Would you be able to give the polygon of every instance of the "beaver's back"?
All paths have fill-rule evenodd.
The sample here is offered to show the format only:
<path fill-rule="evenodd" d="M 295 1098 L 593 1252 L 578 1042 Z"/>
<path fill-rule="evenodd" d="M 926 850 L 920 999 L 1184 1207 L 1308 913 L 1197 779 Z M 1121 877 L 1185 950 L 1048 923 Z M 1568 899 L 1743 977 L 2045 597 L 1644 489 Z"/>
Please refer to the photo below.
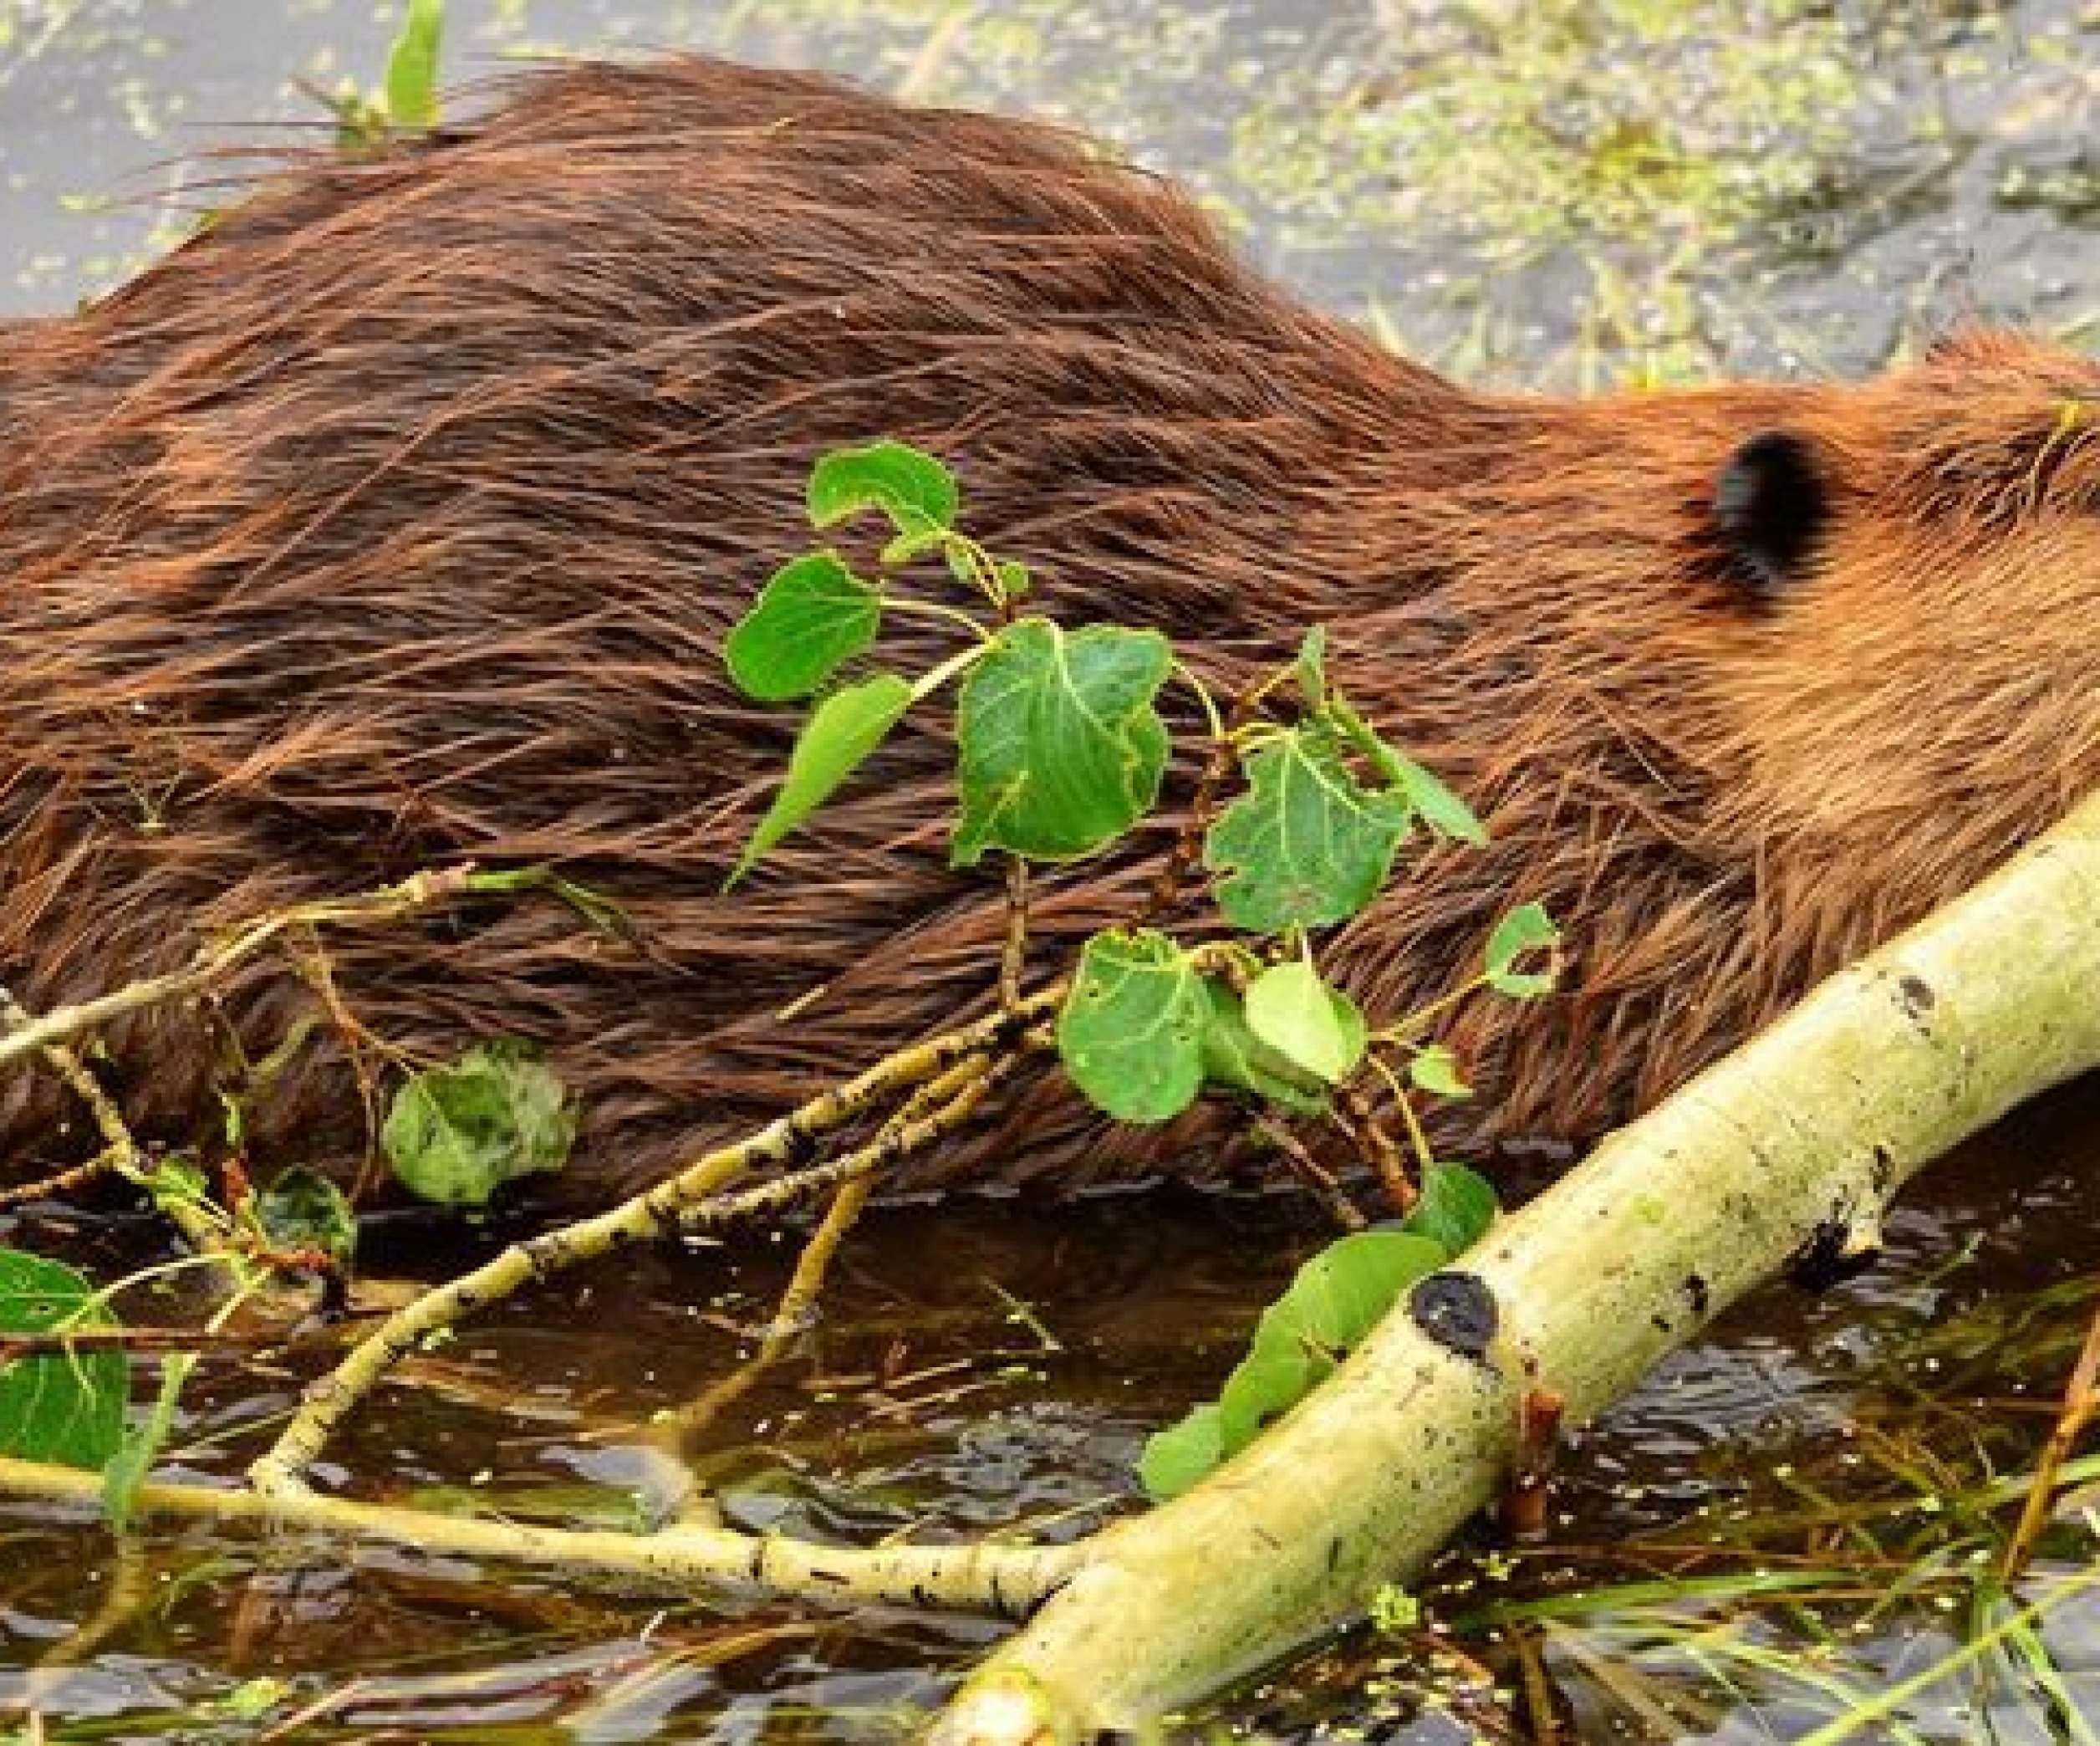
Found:
<path fill-rule="evenodd" d="M 1003 920 L 996 893 L 945 865 L 951 747 L 938 710 L 920 716 L 733 898 L 718 887 L 782 764 L 793 722 L 736 697 L 721 673 L 720 641 L 760 580 L 809 541 L 798 510 L 808 465 L 828 447 L 889 435 L 932 449 L 961 474 L 971 531 L 1034 569 L 1052 615 L 1160 625 L 1221 688 L 1287 656 L 1308 624 L 1329 621 L 1350 693 L 1476 802 L 1497 836 L 1485 854 L 1420 855 L 1328 957 L 1380 1014 L 1397 1018 L 1460 978 L 1499 910 L 1537 896 L 1571 925 L 1577 962 L 1566 998 L 1452 1018 L 1483 1094 L 1443 1131 L 1469 1145 L 1506 1131 L 1582 1136 L 1672 1085 L 1843 960 L 1975 877 L 2100 763 L 2087 641 L 2055 633 L 2094 592 L 2100 543 L 2079 518 L 2094 451 L 2063 399 L 2089 393 L 2090 365 L 1989 348 L 1862 387 L 1744 385 L 1582 405 L 1469 396 L 1288 300 L 1238 264 L 1183 196 L 1029 125 L 901 109 L 825 81 L 688 61 L 538 74 L 484 124 L 361 161 L 298 164 L 140 280 L 86 314 L 0 333 L 0 961 L 32 1005 L 75 1000 L 179 961 L 202 929 L 457 860 L 551 864 L 623 905 L 635 937 L 594 933 L 551 898 L 304 943 L 210 1006 L 142 1015 L 110 1039 L 145 1126 L 186 1138 L 217 1116 L 210 1087 L 319 1022 L 250 1113 L 257 1146 L 275 1158 L 358 1150 L 365 1084 L 494 1034 L 541 1038 L 584 1105 L 584 1192 L 636 1180 L 881 1054 L 987 1006 Z M 1190 1151 L 1205 1170 L 1230 1161 L 1216 1123 L 1109 1133 L 1043 1069 L 940 1170 L 1125 1176 Z M 1125 859 L 1042 881 L 1035 973 L 1137 904 L 1143 870 Z M 1830 758 L 1903 799 L 1904 816 L 1830 816 L 1816 764 Z M 954 646 L 920 620 L 896 620 L 884 660 L 920 669 Z M 12 1131 L 50 1140 L 56 1095 L 10 1081 Z M 2001 734 L 2011 701 L 2063 694 L 2072 713 Z M 1980 802 L 1950 824 L 1938 772 L 1973 768 Z M 2026 626 L 2031 659 L 1973 656 Z"/>
<path fill-rule="evenodd" d="M 998 922 L 979 885 L 943 867 L 944 732 L 936 721 L 882 756 L 857 790 L 732 901 L 717 886 L 781 763 L 792 722 L 737 699 L 721 677 L 719 640 L 757 583 L 808 539 L 797 513 L 809 462 L 829 445 L 893 434 L 942 452 L 964 479 L 972 528 L 1042 569 L 1053 611 L 1163 624 L 1233 658 L 1282 646 L 1325 606 L 1297 590 L 1353 472 L 1387 471 L 1417 398 L 1446 391 L 1246 275 L 1182 197 L 1046 130 L 966 115 L 908 114 L 823 81 L 688 62 L 546 74 L 482 126 L 366 162 L 306 162 L 97 309 L 18 336 L 7 392 L 31 432 L 0 473 L 0 732 L 11 777 L 0 809 L 0 948 L 25 999 L 48 1007 L 168 966 L 205 927 L 450 860 L 553 863 L 628 906 L 645 951 L 590 933 L 552 902 L 324 943 L 331 983 L 380 1051 L 440 1056 L 490 1034 L 544 1037 L 584 1101 L 599 1166 L 630 1175 L 870 1054 L 983 1004 Z M 194 1012 L 139 1020 L 118 1039 L 153 1126 L 181 1131 L 217 1049 Z M 313 997 L 280 973 L 255 977 L 231 1007 L 256 1059 Z M 261 1134 L 313 1135 L 315 1098 L 340 1114 L 344 1075 L 293 1070 Z M 783 1027 L 773 1008 L 843 975 L 811 1014 Z M 1114 893 L 1049 899 L 1112 916 Z"/>

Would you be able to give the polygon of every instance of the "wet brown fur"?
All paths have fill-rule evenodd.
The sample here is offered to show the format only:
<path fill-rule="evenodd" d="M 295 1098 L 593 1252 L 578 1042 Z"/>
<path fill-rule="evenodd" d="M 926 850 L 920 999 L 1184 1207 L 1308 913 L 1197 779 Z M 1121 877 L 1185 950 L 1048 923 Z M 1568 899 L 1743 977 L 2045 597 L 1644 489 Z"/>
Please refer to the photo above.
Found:
<path fill-rule="evenodd" d="M 182 958 L 201 928 L 442 862 L 552 863 L 627 906 L 638 942 L 596 936 L 548 900 L 325 942 L 331 986 L 369 1034 L 423 1059 L 495 1033 L 543 1038 L 584 1102 L 584 1192 L 633 1183 L 896 1045 L 986 1008 L 1002 920 L 996 882 L 946 868 L 945 723 L 930 711 L 742 892 L 719 882 L 781 765 L 792 714 L 741 702 L 721 675 L 719 641 L 753 585 L 808 540 L 798 510 L 807 466 L 827 446 L 891 434 L 942 453 L 963 478 L 972 529 L 1035 568 L 1049 610 L 1163 625 L 1226 687 L 1328 622 L 1343 680 L 1399 740 L 1476 800 L 1497 838 L 1486 854 L 1411 853 L 1396 888 L 1337 943 L 1333 962 L 1382 1013 L 1440 993 L 1506 902 L 1541 897 L 1571 929 L 1572 989 L 1538 1007 L 1471 1006 L 1454 1025 L 1482 1092 L 1451 1138 L 1590 1135 L 1660 1095 L 1842 962 L 1974 880 L 2100 778 L 2100 452 L 2092 365 L 2011 338 L 1981 335 L 1866 385 L 1735 385 L 1580 403 L 1469 393 L 1302 307 L 1238 265 L 1186 197 L 1032 125 L 897 107 L 829 82 L 690 60 L 534 74 L 484 122 L 366 161 L 296 164 L 125 290 L 81 315 L 0 330 L 0 974 L 39 1008 L 108 988 Z M 1230 1116 L 1160 1131 L 1105 1130 L 1044 1072 L 934 1170 L 1073 1184 L 1235 1161 Z M 121 1025 L 109 1039 L 131 1105 L 165 1135 L 209 1118 L 227 1025 L 260 1058 L 319 1001 L 280 965 L 243 981 L 215 1013 L 182 1008 Z M 1714 484 L 1738 444 L 1771 427 L 1803 436 L 1830 482 L 1835 515 L 1806 575 L 1761 600 L 1713 524 Z M 263 1105 L 255 1146 L 277 1159 L 354 1155 L 362 1129 L 334 1025 L 324 1024 Z M 1047 881 L 1036 964 L 1135 905 L 1143 876 L 1126 867 Z M 19 1074 L 4 1088 L 15 1177 L 67 1155 L 59 1094 Z M 896 623 L 900 664 L 953 647 L 937 629 Z"/>

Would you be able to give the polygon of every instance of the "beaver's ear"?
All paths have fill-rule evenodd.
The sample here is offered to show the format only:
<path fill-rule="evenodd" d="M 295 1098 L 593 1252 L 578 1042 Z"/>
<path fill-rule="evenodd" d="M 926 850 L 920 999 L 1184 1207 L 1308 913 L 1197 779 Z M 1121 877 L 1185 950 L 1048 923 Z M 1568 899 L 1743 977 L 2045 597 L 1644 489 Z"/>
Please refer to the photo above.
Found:
<path fill-rule="evenodd" d="M 1712 507 L 1716 526 L 1729 550 L 1738 559 L 1747 579 L 1765 591 L 1781 590 L 1802 575 L 1828 519 L 1827 494 L 1817 457 L 1808 440 L 1786 430 L 1771 430 L 1749 438 L 1730 457 L 1715 483 Z"/>

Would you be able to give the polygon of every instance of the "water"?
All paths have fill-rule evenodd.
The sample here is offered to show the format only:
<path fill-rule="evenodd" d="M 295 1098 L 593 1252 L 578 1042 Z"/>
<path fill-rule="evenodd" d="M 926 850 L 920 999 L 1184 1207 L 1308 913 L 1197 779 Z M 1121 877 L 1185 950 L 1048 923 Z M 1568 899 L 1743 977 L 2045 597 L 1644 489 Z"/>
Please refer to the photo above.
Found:
<path fill-rule="evenodd" d="M 497 74 L 529 54 L 692 47 L 767 62 L 826 67 L 918 96 L 1045 115 L 1078 125 L 1204 189 L 1262 263 L 1325 303 L 1373 318 L 1409 348 L 1480 375 L 1590 380 L 1616 369 L 1864 368 L 1932 325 L 1975 313 L 2029 321 L 2076 336 L 2100 324 L 2100 25 L 2081 3 L 1806 5 L 1799 0 L 1614 0 L 1586 7 L 1428 0 L 1171 0 L 1138 8 L 1089 0 L 453 0 L 451 66 L 456 75 Z M 201 147 L 257 139 L 259 123 L 313 124 L 313 88 L 375 79 L 395 6 L 287 0 L 260 30 L 248 0 L 0 0 L 0 233 L 10 239 L 0 309 L 49 309 L 123 274 L 186 223 L 196 175 L 166 166 Z"/>
<path fill-rule="evenodd" d="M 1868 369 L 1944 320 L 1984 314 L 2088 341 L 2100 334 L 2100 9 L 2076 4 L 1751 7 L 1620 0 L 1601 5 L 936 3 L 453 3 L 452 69 L 497 74 L 522 52 L 680 45 L 841 70 L 919 96 L 1063 116 L 1199 185 L 1269 270 L 1469 376 L 1580 385 L 1626 375 Z M 1883 1266 L 1821 1299 L 1776 1289 L 1678 1358 L 1571 1450 L 1550 1546 L 1455 1554 L 1425 1595 L 1443 1637 L 1395 1621 L 1232 1696 L 1218 1719 L 1274 1737 L 1739 1742 L 1797 1739 L 1853 1698 L 1927 1668 L 1962 1641 L 1990 1514 L 1970 1494 L 2031 1461 L 2092 1306 L 2100 1090 L 2058 1097 L 1939 1168 L 1898 1214 Z M 996 1633 L 984 1621 L 616 1592 L 404 1555 L 175 1529 L 119 1551 L 99 1528 L 0 1509 L 0 1702 L 32 1700 L 64 1740 L 887 1740 Z M 1074 1534 L 1134 1503 L 1129 1467 L 1142 1436 L 1216 1383 L 1265 1297 L 1321 1235 L 1305 1209 L 1154 1197 L 1058 1212 L 972 1203 L 888 1213 L 854 1237 L 809 1342 L 716 1415 L 692 1458 L 730 1521 L 849 1536 L 967 1534 L 1015 1520 Z M 299 88 L 376 76 L 390 9 L 315 0 L 0 0 L 0 312 L 57 312 L 128 273 L 216 197 L 174 161 L 210 144 L 310 136 L 319 110 Z M 631 1258 L 485 1317 L 357 1420 L 337 1456 L 387 1494 L 604 1507 L 640 1473 L 650 1416 L 704 1393 L 746 1356 L 793 1258 L 763 1244 Z M 2048 1680 L 2017 1636 L 1859 1738 L 2082 1740 L 2099 1717 L 2100 1617 L 2074 1596 L 2039 1627 Z M 269 1435 L 303 1367 L 212 1362 L 190 1396 L 174 1452 L 186 1473 L 232 1478 Z M 2029 1597 L 2092 1558 L 2075 1521 L 2047 1542 Z M 427 1233 L 380 1232 L 373 1269 L 431 1269 Z M 1495 1682 L 1471 1698 L 1452 1646 Z M 1751 1593 L 1774 1573 L 1822 1585 Z"/>

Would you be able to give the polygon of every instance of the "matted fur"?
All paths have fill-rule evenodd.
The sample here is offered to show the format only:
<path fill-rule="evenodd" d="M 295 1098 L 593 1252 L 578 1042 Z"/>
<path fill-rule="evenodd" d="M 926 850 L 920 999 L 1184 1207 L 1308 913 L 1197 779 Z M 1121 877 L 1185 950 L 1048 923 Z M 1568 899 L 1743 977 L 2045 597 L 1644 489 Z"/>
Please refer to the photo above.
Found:
<path fill-rule="evenodd" d="M 758 580 L 805 544 L 801 482 L 827 446 L 894 435 L 941 453 L 963 479 L 971 528 L 1035 568 L 1048 610 L 1162 625 L 1223 686 L 1328 623 L 1339 677 L 1397 738 L 1476 800 L 1497 837 L 1486 854 L 1410 850 L 1396 887 L 1338 942 L 1332 962 L 1387 1015 L 1443 991 L 1509 901 L 1540 897 L 1570 930 L 1570 991 L 1533 1007 L 1476 1003 L 1452 1027 L 1482 1094 L 1450 1126 L 1452 1144 L 1592 1134 L 1664 1092 L 1846 960 L 1980 876 L 2100 776 L 2100 460 L 2092 365 L 2006 338 L 1979 337 L 1869 385 L 1732 385 L 1579 404 L 1467 393 L 1297 304 L 1237 264 L 1187 197 L 1039 126 L 895 106 L 828 81 L 686 60 L 534 74 L 487 120 L 362 161 L 294 164 L 129 288 L 80 316 L 0 329 L 0 964 L 27 1003 L 49 1008 L 176 963 L 204 928 L 441 862 L 550 863 L 626 905 L 637 940 L 600 937 L 547 899 L 324 942 L 332 984 L 359 1025 L 419 1059 L 500 1033 L 541 1038 L 584 1102 L 583 1192 L 631 1185 L 900 1044 L 986 1008 L 1002 920 L 996 882 L 946 868 L 947 724 L 930 709 L 740 892 L 717 890 L 785 755 L 793 712 L 752 707 L 722 677 L 720 639 Z M 1160 1131 L 1095 1121 L 1047 1069 L 919 1177 L 1083 1182 L 1234 1162 L 1233 1117 L 1212 1111 Z M 130 1105 L 161 1136 L 210 1123 L 229 1027 L 258 1059 L 317 1004 L 307 981 L 262 967 L 218 1005 L 139 1017 L 109 1039 Z M 1813 574 L 1760 601 L 1713 529 L 1714 482 L 1745 438 L 1779 426 L 1813 445 L 1835 497 Z M 365 1129 L 334 1026 L 324 1023 L 276 1082 L 252 1140 L 267 1158 L 354 1161 Z M 1037 964 L 1133 905 L 1143 874 L 1120 862 L 1046 881 Z M 64 1100 L 25 1074 L 4 1087 L 13 1176 L 67 1156 Z M 953 643 L 899 620 L 897 661 L 930 661 Z"/>

